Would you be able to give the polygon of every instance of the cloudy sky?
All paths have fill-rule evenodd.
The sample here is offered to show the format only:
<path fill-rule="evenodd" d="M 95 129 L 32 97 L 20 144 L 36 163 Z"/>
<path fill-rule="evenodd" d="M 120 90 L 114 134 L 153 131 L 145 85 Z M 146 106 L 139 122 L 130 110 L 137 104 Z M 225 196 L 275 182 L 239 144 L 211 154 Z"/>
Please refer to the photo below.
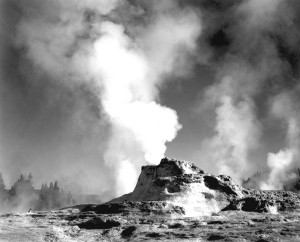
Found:
<path fill-rule="evenodd" d="M 267 189 L 281 189 L 284 183 L 293 178 L 294 168 L 299 166 L 299 108 L 300 4 L 298 0 L 180 0 L 90 0 L 86 1 L 68 0 L 1 0 L 0 45 L 0 168 L 3 172 L 5 180 L 9 185 L 21 173 L 32 172 L 37 186 L 42 182 L 56 179 L 67 188 L 75 192 L 106 193 L 113 196 L 128 192 L 134 187 L 141 165 L 157 164 L 164 155 L 178 159 L 191 160 L 208 172 L 231 175 L 238 182 L 260 169 L 268 172 L 260 187 Z"/>

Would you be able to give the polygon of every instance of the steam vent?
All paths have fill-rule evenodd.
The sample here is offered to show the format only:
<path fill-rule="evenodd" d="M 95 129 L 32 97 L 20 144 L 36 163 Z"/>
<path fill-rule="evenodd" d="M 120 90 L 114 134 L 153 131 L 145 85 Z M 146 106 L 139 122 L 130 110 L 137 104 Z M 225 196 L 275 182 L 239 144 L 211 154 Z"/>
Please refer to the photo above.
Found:
<path fill-rule="evenodd" d="M 128 201 L 137 202 L 154 201 L 167 202 L 168 205 L 176 206 L 180 207 L 183 214 L 187 216 L 195 216 L 208 215 L 219 212 L 223 208 L 229 205 L 230 201 L 244 198 L 242 188 L 235 184 L 229 176 L 219 175 L 221 176 L 216 176 L 206 173 L 191 162 L 175 160 L 167 158 L 163 158 L 158 166 L 143 166 L 135 188 L 133 192 L 122 196 L 111 201 L 112 202 L 123 202 Z"/>

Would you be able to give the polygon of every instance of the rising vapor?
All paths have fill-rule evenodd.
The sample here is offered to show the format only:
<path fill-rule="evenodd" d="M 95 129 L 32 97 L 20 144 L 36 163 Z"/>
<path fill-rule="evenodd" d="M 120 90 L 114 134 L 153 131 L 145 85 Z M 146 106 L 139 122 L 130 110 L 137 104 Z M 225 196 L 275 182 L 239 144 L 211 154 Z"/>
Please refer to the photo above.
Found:
<path fill-rule="evenodd" d="M 196 47 L 196 40 L 200 33 L 200 21 L 198 15 L 191 9 L 179 7 L 176 1 L 153 2 L 134 6 L 127 2 L 121 1 L 91 0 L 82 3 L 78 1 L 14 1 L 13 7 L 18 9 L 21 13 L 15 24 L 16 29 L 14 47 L 21 50 L 25 60 L 30 62 L 34 69 L 31 78 L 39 82 L 44 82 L 39 76 L 45 75 L 54 82 L 71 90 L 81 85 L 88 85 L 98 100 L 98 114 L 101 118 L 100 123 L 106 122 L 106 127 L 110 127 L 104 140 L 99 145 L 105 146 L 103 154 L 99 159 L 101 173 L 110 181 L 108 190 L 114 195 L 120 195 L 133 189 L 139 172 L 139 166 L 145 162 L 154 164 L 159 162 L 166 150 L 166 142 L 172 141 L 181 127 L 176 111 L 159 104 L 159 90 L 162 85 L 165 76 L 184 65 L 183 60 L 188 63 L 188 56 Z M 70 160 L 63 165 L 63 171 L 73 165 Z M 140 18 L 140 22 L 132 22 L 131 18 Z M 145 13 L 145 7 L 149 8 L 149 13 Z M 84 166 L 89 167 L 88 163 Z"/>
<path fill-rule="evenodd" d="M 215 109 L 216 123 L 214 128 L 215 134 L 212 138 L 207 138 L 202 144 L 201 152 L 204 154 L 203 159 L 209 160 L 216 166 L 215 170 L 231 175 L 238 181 L 250 174 L 254 173 L 258 170 L 269 169 L 270 175 L 266 182 L 261 183 L 261 189 L 282 189 L 285 183 L 293 177 L 288 172 L 300 165 L 297 155 L 299 149 L 298 142 L 299 117 L 295 115 L 297 108 L 290 102 L 286 102 L 293 96 L 297 96 L 298 91 L 289 89 L 298 85 L 293 81 L 299 78 L 296 70 L 299 69 L 299 53 L 294 43 L 299 43 L 295 23 L 300 22 L 296 16 L 299 7 L 296 1 L 288 2 L 279 0 L 273 1 L 266 0 L 262 1 L 250 0 L 248 1 L 229 1 L 226 8 L 224 7 L 222 12 L 213 12 L 223 20 L 222 24 L 216 23 L 217 19 L 211 16 L 205 24 L 214 29 L 212 33 L 208 32 L 209 44 L 206 48 L 206 55 L 202 62 L 211 64 L 217 71 L 216 82 L 207 88 L 202 104 L 202 115 L 204 110 Z M 266 135 L 269 123 L 274 124 L 279 117 L 287 127 L 286 146 L 277 153 L 270 153 L 266 156 L 254 156 L 263 145 L 262 140 Z M 281 104 L 280 98 L 285 92 L 285 104 Z M 269 108 L 275 105 L 283 108 Z M 272 112 L 276 109 L 276 114 Z"/>
<path fill-rule="evenodd" d="M 299 166 L 299 82 L 300 5 L 297 0 L 286 1 L 280 0 L 178 0 L 150 1 L 90 0 L 86 1 L 66 0 L 2 0 L 0 55 L 1 66 L 0 119 L 0 166 L 6 181 L 13 181 L 19 173 L 33 172 L 36 181 L 57 180 L 76 193 L 102 193 L 108 198 L 133 190 L 140 167 L 146 163 L 157 164 L 166 152 L 172 153 L 172 144 L 177 142 L 180 152 L 188 154 L 187 159 L 194 159 L 199 166 L 212 172 L 230 175 L 238 182 L 259 170 L 265 170 L 267 175 L 260 185 L 265 189 L 281 189 L 294 178 L 294 169 Z M 187 148 L 191 143 L 195 149 L 191 151 Z M 210 75 L 202 74 L 204 68 Z"/>
<path fill-rule="evenodd" d="M 294 179 L 297 178 L 296 172 L 299 165 L 300 125 L 299 107 L 292 99 L 293 95 L 286 93 L 280 94 L 282 95 L 277 95 L 272 105 L 272 110 L 275 116 L 282 120 L 286 126 L 286 147 L 282 149 L 276 153 L 269 153 L 268 156 L 267 163 L 270 168 L 270 173 L 267 181 L 261 183 L 261 189 L 271 190 L 282 189 L 287 185 Z"/>

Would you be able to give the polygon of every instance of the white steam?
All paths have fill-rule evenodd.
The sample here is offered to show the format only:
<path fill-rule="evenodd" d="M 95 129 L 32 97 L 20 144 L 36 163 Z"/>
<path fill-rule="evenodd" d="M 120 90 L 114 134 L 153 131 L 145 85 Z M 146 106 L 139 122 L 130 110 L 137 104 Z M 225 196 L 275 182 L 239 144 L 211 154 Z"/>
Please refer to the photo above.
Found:
<path fill-rule="evenodd" d="M 67 86 L 75 82 L 89 82 L 96 84 L 96 88 L 100 101 L 99 105 L 106 116 L 111 128 L 107 149 L 103 157 L 114 184 L 113 190 L 116 196 L 131 191 L 134 187 L 140 165 L 145 161 L 152 163 L 158 163 L 166 151 L 166 142 L 172 141 L 181 127 L 175 111 L 158 103 L 159 88 L 162 84 L 164 75 L 168 75 L 176 70 L 178 75 L 188 61 L 187 54 L 192 53 L 196 46 L 195 42 L 200 32 L 200 26 L 199 19 L 193 11 L 177 6 L 176 1 L 165 1 L 169 4 L 155 3 L 161 7 L 153 7 L 153 17 L 146 21 L 141 27 L 136 23 L 126 23 L 108 20 L 104 16 L 110 15 L 111 11 L 119 12 L 120 8 L 127 6 L 117 1 L 101 0 L 77 1 L 60 1 L 37 2 L 25 9 L 23 18 L 18 25 L 17 42 L 18 46 L 26 48 L 27 57 L 39 68 L 54 78 L 63 81 Z M 93 18 L 89 21 L 85 20 L 88 11 L 93 12 Z M 125 17 L 130 19 L 130 10 Z"/>
<path fill-rule="evenodd" d="M 283 0 L 248 0 L 243 4 L 241 5 L 240 10 L 248 15 L 248 24 L 252 26 L 253 27 L 264 29 L 265 28 L 269 28 L 276 20 L 276 13 L 278 10 Z"/>
<path fill-rule="evenodd" d="M 122 27 L 111 23 L 103 23 L 101 28 L 103 36 L 95 42 L 94 46 L 95 50 L 91 65 L 95 68 L 96 76 L 100 76 L 99 85 L 103 88 L 102 99 L 102 104 L 105 111 L 109 117 L 113 130 L 111 136 L 108 149 L 105 155 L 105 161 L 110 166 L 122 177 L 127 176 L 132 180 L 130 188 L 132 189 L 137 177 L 138 171 L 131 167 L 130 162 L 139 163 L 144 160 L 153 163 L 157 163 L 164 154 L 166 148 L 165 143 L 174 139 L 179 128 L 176 112 L 168 108 L 161 106 L 154 101 L 154 87 L 147 82 L 152 81 L 147 78 L 151 71 L 145 58 L 142 54 L 135 50 L 130 48 L 131 41 L 124 35 L 124 31 Z M 115 186 L 121 193 L 131 191 L 125 181 L 129 179 L 118 179 L 120 182 Z M 144 153 L 144 157 L 139 155 Z M 120 189 L 123 185 L 125 189 Z"/>
<path fill-rule="evenodd" d="M 205 140 L 202 145 L 203 161 L 214 165 L 216 171 L 232 176 L 237 182 L 241 182 L 241 178 L 257 171 L 257 167 L 262 167 L 259 160 L 251 160 L 251 156 L 261 145 L 261 138 L 263 134 L 263 125 L 257 114 L 257 107 L 256 99 L 259 93 L 265 88 L 264 83 L 269 79 L 281 78 L 282 63 L 278 56 L 276 48 L 270 37 L 264 33 L 270 31 L 274 31 L 276 24 L 278 11 L 282 1 L 280 0 L 273 1 L 269 0 L 247 0 L 234 9 L 234 21 L 238 20 L 236 25 L 227 33 L 229 46 L 226 54 L 221 61 L 216 61 L 215 66 L 218 82 L 208 88 L 206 92 L 204 104 L 204 109 L 210 108 L 214 108 L 216 117 L 216 123 L 214 127 L 215 133 L 213 137 Z"/>
<path fill-rule="evenodd" d="M 260 136 L 260 125 L 256 117 L 254 104 L 250 96 L 253 91 L 255 83 L 253 82 L 249 85 L 251 79 L 256 74 L 251 72 L 245 67 L 232 63 L 231 65 L 240 69 L 230 72 L 230 76 L 225 76 L 218 85 L 213 86 L 207 90 L 206 94 L 209 101 L 206 105 L 211 105 L 215 106 L 216 119 L 215 134 L 212 138 L 205 141 L 202 147 L 202 152 L 207 155 L 204 158 L 209 160 L 218 167 L 218 171 L 222 174 L 230 174 L 236 181 L 240 181 L 244 172 L 251 170 L 251 165 L 249 162 L 249 152 L 257 147 Z M 225 71 L 233 70 L 232 66 Z"/>
<path fill-rule="evenodd" d="M 299 165 L 299 161 L 300 133 L 300 117 L 297 111 L 298 110 L 291 98 L 291 96 L 287 93 L 279 95 L 275 98 L 272 109 L 274 116 L 284 121 L 287 127 L 286 138 L 286 147 L 282 149 L 276 153 L 269 153 L 267 163 L 270 169 L 269 177 L 266 181 L 261 183 L 261 189 L 268 190 L 272 190 L 283 189 L 284 185 L 288 184 L 292 179 L 297 177 L 295 173 L 296 169 Z"/>
<path fill-rule="evenodd" d="M 195 47 L 193 43 L 200 31 L 194 15 L 190 22 L 188 17 L 183 21 L 174 17 L 169 16 L 165 19 L 161 18 L 148 29 L 146 36 L 141 36 L 136 43 L 125 35 L 123 27 L 110 22 L 103 22 L 100 28 L 102 36 L 94 44 L 94 51 L 91 65 L 98 78 L 99 85 L 102 89 L 102 104 L 112 126 L 112 131 L 108 149 L 105 155 L 105 162 L 121 177 L 129 176 L 131 181 L 129 186 L 126 179 L 119 179 L 116 185 L 117 195 L 131 191 L 134 187 L 138 172 L 138 165 L 135 166 L 131 164 L 140 164 L 144 160 L 154 164 L 159 162 L 166 150 L 165 143 L 173 140 L 181 127 L 178 121 L 176 112 L 157 103 L 157 88 L 162 81 L 161 76 L 173 71 L 179 48 L 184 48 L 190 51 Z M 166 33 L 167 27 L 172 34 L 172 39 Z"/>
<path fill-rule="evenodd" d="M 99 167 L 104 170 L 99 176 L 103 176 L 107 187 L 112 186 L 113 196 L 132 191 L 140 168 L 145 162 L 155 164 L 163 157 L 166 150 L 166 144 L 175 138 L 181 127 L 176 111 L 160 104 L 160 91 L 165 85 L 170 76 L 179 77 L 187 76 L 196 63 L 209 68 L 216 79 L 204 92 L 201 108 L 202 120 L 209 120 L 210 130 L 203 132 L 208 138 L 202 143 L 201 152 L 196 159 L 201 159 L 216 172 L 231 175 L 237 182 L 247 175 L 256 172 L 258 167 L 270 167 L 270 177 L 262 184 L 262 188 L 279 189 L 294 175 L 290 170 L 296 167 L 299 159 L 299 109 L 291 95 L 297 95 L 297 91 L 286 91 L 288 87 L 285 80 L 296 73 L 298 53 L 292 53 L 298 43 L 295 20 L 297 15 L 286 0 L 247 0 L 234 3 L 224 3 L 224 10 L 217 9 L 209 3 L 194 5 L 193 1 L 159 0 L 148 1 L 92 0 L 83 1 L 71 0 L 12 0 L 18 16 L 12 20 L 16 32 L 8 36 L 14 41 L 15 55 L 21 55 L 21 61 L 15 65 L 19 67 L 20 76 L 24 74 L 29 88 L 33 82 L 42 82 L 45 76 L 53 83 L 70 91 L 82 86 L 88 86 L 92 91 L 93 112 L 98 112 L 94 117 L 106 128 L 104 132 L 96 125 L 92 129 L 98 138 L 99 133 L 104 133 L 104 142 L 85 142 L 99 145 Z M 261 139 L 270 136 L 266 122 L 277 122 L 279 118 L 287 127 L 285 146 L 277 152 L 269 153 L 264 150 L 268 145 L 261 144 Z M 80 104 L 80 109 L 69 124 L 78 127 L 78 123 L 86 122 L 85 108 L 91 103 Z M 76 172 L 89 164 L 77 164 L 84 160 L 84 154 L 73 167 L 62 165 L 62 170 L 72 169 Z M 73 147 L 62 141 L 61 153 L 72 153 Z M 94 164 L 88 174 L 94 173 L 93 178 L 89 177 L 85 180 L 92 184 L 97 173 Z M 252 158 L 259 153 L 260 158 L 267 155 L 267 162 Z M 266 104 L 270 97 L 273 103 L 271 114 Z M 201 88 L 208 85 L 208 81 L 199 80 Z M 214 121 L 209 118 L 213 109 Z M 31 68 L 26 69 L 27 59 Z M 188 94 L 184 93 L 182 97 L 187 99 Z M 192 78 L 202 79 L 200 75 Z M 84 152 L 89 153 L 88 149 L 84 148 Z M 203 50 L 203 56 L 198 51 Z M 94 152 L 90 159 L 96 156 Z M 31 152 L 38 156 L 38 152 Z"/>

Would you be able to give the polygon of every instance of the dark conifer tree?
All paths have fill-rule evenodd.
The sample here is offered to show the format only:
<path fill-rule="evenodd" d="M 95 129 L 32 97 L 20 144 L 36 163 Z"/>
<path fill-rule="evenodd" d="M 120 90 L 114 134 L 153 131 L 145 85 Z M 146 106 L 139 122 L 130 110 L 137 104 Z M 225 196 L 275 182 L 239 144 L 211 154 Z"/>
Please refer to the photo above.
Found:
<path fill-rule="evenodd" d="M 28 181 L 31 182 L 32 182 L 32 179 L 33 177 L 31 173 L 28 175 Z"/>
<path fill-rule="evenodd" d="M 22 182 L 25 180 L 23 174 L 21 174 L 20 177 L 19 181 Z"/>
<path fill-rule="evenodd" d="M 0 174 L 0 191 L 4 191 L 6 187 L 3 179 L 2 172 Z"/>

